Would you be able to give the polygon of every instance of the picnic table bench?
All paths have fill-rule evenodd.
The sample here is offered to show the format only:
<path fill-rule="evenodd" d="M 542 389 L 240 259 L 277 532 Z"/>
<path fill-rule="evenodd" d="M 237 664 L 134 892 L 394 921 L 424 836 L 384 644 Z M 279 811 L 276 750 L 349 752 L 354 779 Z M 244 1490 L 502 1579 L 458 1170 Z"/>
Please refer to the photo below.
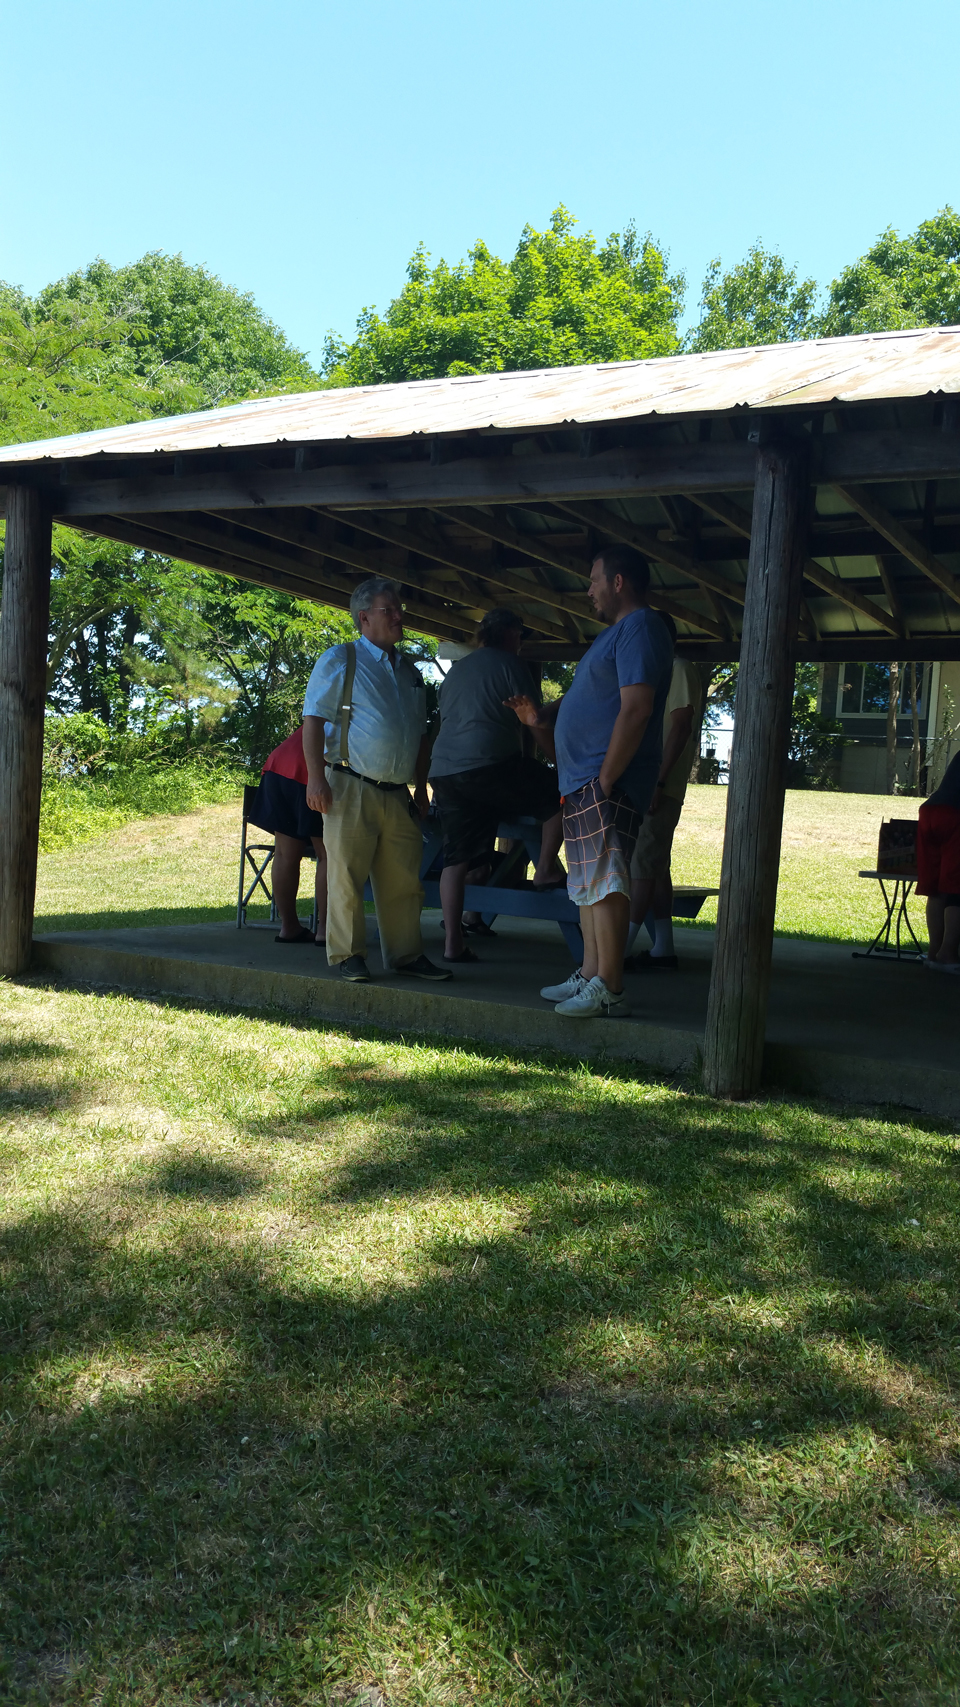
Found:
<path fill-rule="evenodd" d="M 531 887 L 517 887 L 505 882 L 521 864 L 536 863 L 540 854 L 541 826 L 536 820 L 526 818 L 499 824 L 497 833 L 498 839 L 513 841 L 514 849 L 502 855 L 485 884 L 468 884 L 465 890 L 464 909 L 479 913 L 485 924 L 490 925 L 498 915 L 556 921 L 575 960 L 579 961 L 583 946 L 579 923 L 579 911 L 564 889 L 536 891 Z M 439 822 L 431 815 L 424 823 L 424 857 L 420 872 L 427 907 L 440 907 L 439 878 L 442 867 L 442 840 Z M 675 886 L 672 916 L 683 918 L 696 918 L 706 899 L 719 893 L 717 889 L 693 886 Z"/>
<path fill-rule="evenodd" d="M 513 848 L 496 860 L 487 883 L 466 885 L 464 910 L 477 912 L 489 927 L 498 915 L 555 921 L 576 960 L 583 953 L 578 910 L 564 889 L 538 891 L 507 881 L 516 875 L 519 866 L 538 862 L 542 827 L 536 820 L 526 818 L 498 825 L 497 838 L 513 842 Z M 248 843 L 246 809 L 251 802 L 256 789 L 245 788 L 237 914 L 238 929 L 246 925 L 247 908 L 259 889 L 270 906 L 270 923 L 276 923 L 276 914 L 269 875 L 273 854 L 272 842 Z M 442 834 L 438 815 L 433 807 L 423 825 L 424 850 L 420 873 L 426 907 L 440 908 L 439 878 L 442 867 Z M 719 894 L 717 889 L 693 886 L 674 886 L 673 917 L 696 918 L 706 898 Z M 370 882 L 365 887 L 365 899 L 373 900 Z"/>

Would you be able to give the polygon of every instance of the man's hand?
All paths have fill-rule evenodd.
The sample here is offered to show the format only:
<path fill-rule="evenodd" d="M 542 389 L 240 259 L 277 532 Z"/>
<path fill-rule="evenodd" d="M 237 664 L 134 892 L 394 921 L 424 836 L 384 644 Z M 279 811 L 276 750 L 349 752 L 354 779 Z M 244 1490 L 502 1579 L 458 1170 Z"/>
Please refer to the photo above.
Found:
<path fill-rule="evenodd" d="M 503 703 L 514 711 L 521 723 L 532 729 L 540 723 L 541 711 L 529 695 L 519 694 L 505 699 Z"/>
<path fill-rule="evenodd" d="M 414 790 L 413 799 L 421 819 L 425 819 L 429 812 L 430 803 L 426 783 L 418 783 Z"/>
<path fill-rule="evenodd" d="M 332 808 L 333 798 L 331 787 L 324 771 L 319 776 L 308 774 L 306 798 L 308 809 L 326 814 Z"/>
<path fill-rule="evenodd" d="M 649 806 L 647 810 L 648 815 L 656 812 L 661 806 L 663 796 L 662 789 L 658 782 L 651 799 Z"/>

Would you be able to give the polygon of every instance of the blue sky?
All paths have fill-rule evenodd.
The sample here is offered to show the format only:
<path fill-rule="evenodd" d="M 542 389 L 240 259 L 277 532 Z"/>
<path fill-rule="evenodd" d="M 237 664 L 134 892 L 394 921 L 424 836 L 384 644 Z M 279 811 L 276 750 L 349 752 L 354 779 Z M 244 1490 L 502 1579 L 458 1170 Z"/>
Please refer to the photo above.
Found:
<path fill-rule="evenodd" d="M 908 230 L 947 202 L 960 203 L 960 141 L 955 92 L 960 6 L 936 0 L 912 8 L 885 0 L 752 0 L 594 1 L 588 6 L 565 0 L 368 0 L 361 5 L 243 0 L 34 0 L 5 8 L 0 139 L 5 179 L 0 276 L 31 291 L 100 254 L 117 265 L 155 248 L 181 253 L 255 296 L 266 312 L 317 359 L 328 327 L 349 334 L 363 304 L 385 305 L 402 283 L 407 259 L 420 240 L 436 258 L 459 259 L 479 236 L 500 254 L 511 254 L 524 223 L 543 226 L 559 201 L 601 237 L 633 220 L 669 248 L 672 265 L 686 272 L 691 317 L 706 264 L 717 254 L 732 265 L 757 237 L 824 283 L 889 224 Z"/>

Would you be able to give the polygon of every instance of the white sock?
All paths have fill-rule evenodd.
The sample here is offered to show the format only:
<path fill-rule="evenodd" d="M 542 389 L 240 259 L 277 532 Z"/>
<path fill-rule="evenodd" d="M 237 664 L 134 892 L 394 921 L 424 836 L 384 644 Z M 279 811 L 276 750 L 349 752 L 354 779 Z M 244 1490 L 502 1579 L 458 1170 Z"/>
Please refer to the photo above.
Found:
<path fill-rule="evenodd" d="M 628 929 L 625 952 L 628 956 L 632 951 L 638 934 L 642 926 L 640 921 L 635 922 L 631 921 Z"/>
<path fill-rule="evenodd" d="M 672 918 L 655 919 L 655 937 L 651 953 L 652 957 L 674 956 L 675 952 L 673 933 Z"/>

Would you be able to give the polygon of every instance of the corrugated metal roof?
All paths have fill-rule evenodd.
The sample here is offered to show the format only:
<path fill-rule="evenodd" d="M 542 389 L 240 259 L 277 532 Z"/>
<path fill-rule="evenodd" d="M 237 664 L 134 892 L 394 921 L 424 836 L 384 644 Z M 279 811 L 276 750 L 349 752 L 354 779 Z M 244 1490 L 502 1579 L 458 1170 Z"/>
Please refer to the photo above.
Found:
<path fill-rule="evenodd" d="M 960 393 L 960 327 L 853 336 L 648 360 L 328 390 L 255 400 L 225 408 L 0 448 L 0 463 L 11 464 L 106 454 L 129 455 L 346 440 L 378 440 L 491 428 L 520 430 L 658 416 L 723 413 L 738 407 L 763 408 L 903 399 L 935 393 Z"/>

